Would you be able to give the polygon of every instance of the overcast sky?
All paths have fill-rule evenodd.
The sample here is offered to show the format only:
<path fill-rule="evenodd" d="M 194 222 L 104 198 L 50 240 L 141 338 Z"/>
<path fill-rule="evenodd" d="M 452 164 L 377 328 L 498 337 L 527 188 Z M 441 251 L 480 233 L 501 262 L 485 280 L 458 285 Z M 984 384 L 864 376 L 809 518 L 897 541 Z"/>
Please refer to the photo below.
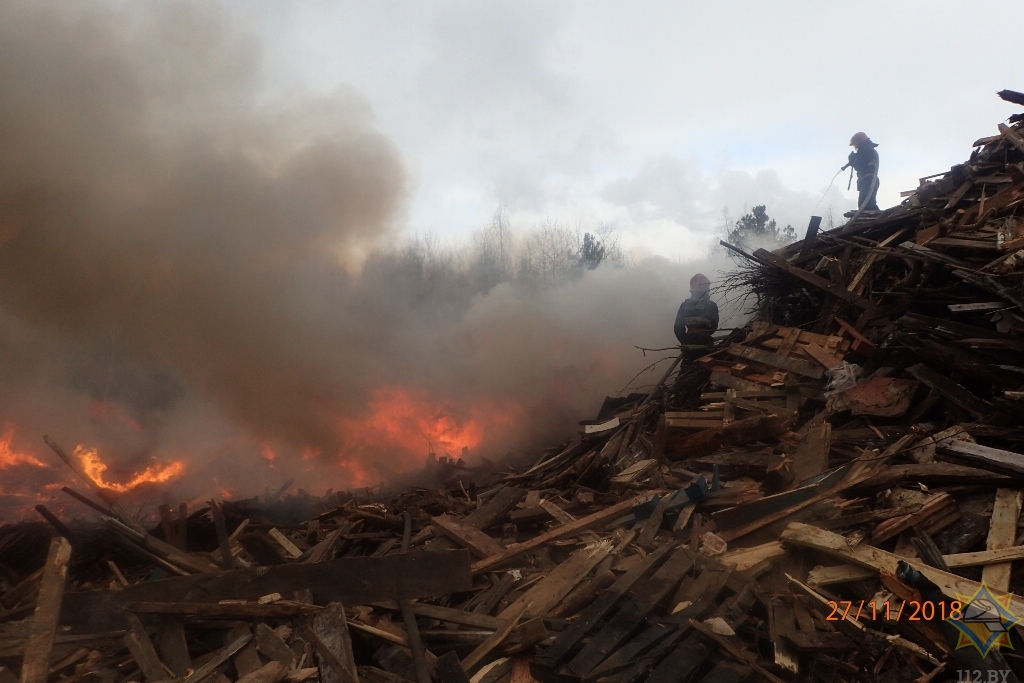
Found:
<path fill-rule="evenodd" d="M 587 2 L 306 1 L 224 0 L 233 19 L 259 37 L 269 93 L 353 88 L 364 95 L 380 127 L 399 147 L 413 182 L 404 220 L 407 231 L 462 238 L 487 221 L 499 204 L 508 208 L 514 224 L 524 228 L 550 218 L 589 228 L 612 223 L 637 254 L 654 253 L 685 260 L 700 257 L 727 209 L 734 219 L 756 203 L 800 231 L 849 152 L 850 134 L 863 129 L 881 146 L 880 206 L 892 206 L 923 177 L 967 159 L 974 139 L 994 133 L 997 124 L 1018 109 L 993 95 L 1000 88 L 1024 89 L 1015 40 L 994 36 L 993 24 L 1019 13 L 1020 3 L 1000 2 Z M 856 202 L 843 173 L 817 211 L 837 219 Z"/>

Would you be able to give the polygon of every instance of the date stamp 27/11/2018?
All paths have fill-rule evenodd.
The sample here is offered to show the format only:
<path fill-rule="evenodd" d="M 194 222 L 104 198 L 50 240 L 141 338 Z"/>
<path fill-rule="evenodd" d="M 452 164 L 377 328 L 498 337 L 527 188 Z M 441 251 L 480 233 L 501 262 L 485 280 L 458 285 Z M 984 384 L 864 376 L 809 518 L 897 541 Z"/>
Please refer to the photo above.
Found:
<path fill-rule="evenodd" d="M 873 620 L 899 621 L 904 619 L 910 621 L 925 621 L 953 619 L 960 619 L 965 605 L 959 601 L 947 601 L 915 600 L 893 603 L 889 601 L 879 604 L 872 601 L 862 600 L 858 602 L 850 601 L 829 601 L 828 604 L 832 611 L 825 618 L 830 621 L 838 621 L 850 618 L 857 620 L 863 618 Z"/>

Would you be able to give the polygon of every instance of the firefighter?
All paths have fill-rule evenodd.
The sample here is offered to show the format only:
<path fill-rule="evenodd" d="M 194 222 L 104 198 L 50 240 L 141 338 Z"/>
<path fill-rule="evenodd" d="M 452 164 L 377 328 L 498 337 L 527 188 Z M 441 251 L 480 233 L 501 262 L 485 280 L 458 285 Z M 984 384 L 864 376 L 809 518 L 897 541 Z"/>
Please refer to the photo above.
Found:
<path fill-rule="evenodd" d="M 711 300 L 710 295 L 711 281 L 704 275 L 698 273 L 690 279 L 690 297 L 682 303 L 678 311 L 674 326 L 674 333 L 682 346 L 687 357 L 698 357 L 705 354 L 708 347 L 713 346 L 712 334 L 718 329 L 719 319 L 719 311 L 716 303 Z"/>
<path fill-rule="evenodd" d="M 865 132 L 857 132 L 851 138 L 850 145 L 854 147 L 855 151 L 850 153 L 848 163 L 842 167 L 842 171 L 852 166 L 857 174 L 857 186 L 859 194 L 858 205 L 858 211 L 879 211 L 876 199 L 879 182 L 878 178 L 879 156 L 875 149 L 878 145 L 869 139 Z"/>

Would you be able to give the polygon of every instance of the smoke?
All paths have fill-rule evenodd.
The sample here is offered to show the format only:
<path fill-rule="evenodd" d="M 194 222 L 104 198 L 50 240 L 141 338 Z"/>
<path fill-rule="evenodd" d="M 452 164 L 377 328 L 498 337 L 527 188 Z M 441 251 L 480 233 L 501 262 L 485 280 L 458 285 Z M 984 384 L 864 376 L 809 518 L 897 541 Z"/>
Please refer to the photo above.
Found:
<path fill-rule="evenodd" d="M 71 446 L 85 443 L 111 464 L 111 478 L 176 458 L 187 462 L 186 476 L 163 492 L 171 500 L 228 488 L 242 494 L 292 478 L 314 491 L 376 481 L 380 476 L 420 466 L 428 448 L 470 446 L 475 454 L 531 449 L 554 435 L 564 435 L 648 362 L 632 345 L 670 345 L 672 320 L 691 272 L 657 259 L 635 268 L 600 267 L 536 288 L 518 278 L 515 264 L 495 262 L 485 248 L 393 246 L 407 188 L 400 154 L 374 125 L 368 103 L 355 91 L 290 97 L 286 104 L 269 101 L 261 91 L 260 48 L 209 8 L 183 3 L 117 7 L 4 0 L 0 2 L 0 263 L 0 435 L 13 428 L 13 451 L 36 453 L 44 431 Z M 23 464 L 4 466 L 6 494 L 20 505 L 18 478 L 36 484 L 57 481 Z"/>

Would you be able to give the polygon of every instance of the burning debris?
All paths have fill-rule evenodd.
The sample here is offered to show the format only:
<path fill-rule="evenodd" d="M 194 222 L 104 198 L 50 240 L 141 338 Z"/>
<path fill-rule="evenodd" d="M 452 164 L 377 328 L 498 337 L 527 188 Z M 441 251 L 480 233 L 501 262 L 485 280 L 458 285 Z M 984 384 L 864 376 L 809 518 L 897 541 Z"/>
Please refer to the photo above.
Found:
<path fill-rule="evenodd" d="M 820 234 L 813 220 L 805 240 L 776 251 L 740 252 L 746 263 L 732 279 L 756 296 L 757 321 L 723 339 L 693 363 L 677 361 L 652 392 L 608 400 L 577 436 L 525 464 L 506 459 L 474 466 L 454 456 L 434 457 L 423 474 L 434 482 L 398 490 L 286 494 L 289 484 L 260 498 L 161 508 L 159 525 L 148 529 L 118 504 L 119 493 L 137 482 L 174 476 L 176 463 L 148 470 L 121 484 L 110 483 L 95 453 L 49 445 L 92 491 L 62 490 L 103 518 L 99 527 L 63 522 L 64 514 L 39 507 L 47 523 L 8 525 L 0 530 L 0 682 L 95 681 L 429 683 L 704 681 L 933 681 L 957 678 L 959 670 L 991 672 L 1010 682 L 1024 676 L 1024 661 L 1006 646 L 1020 647 L 1024 602 L 1008 592 L 1024 587 L 1012 563 L 1024 557 L 1017 530 L 1022 504 L 1024 387 L 1021 265 L 1024 261 L 1024 127 L 1019 116 L 977 146 L 969 161 L 923 181 L 900 205 Z M 9 433 L 0 444 L 0 468 L 38 464 L 11 449 Z M 439 425 L 456 445 L 474 437 Z"/>

